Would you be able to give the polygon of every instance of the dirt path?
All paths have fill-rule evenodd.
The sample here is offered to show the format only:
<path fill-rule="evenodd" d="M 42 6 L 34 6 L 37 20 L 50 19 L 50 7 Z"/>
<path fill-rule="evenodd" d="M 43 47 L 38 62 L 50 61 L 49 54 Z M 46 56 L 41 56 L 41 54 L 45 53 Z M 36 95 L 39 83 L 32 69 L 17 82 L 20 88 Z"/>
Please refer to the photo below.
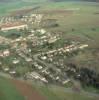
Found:
<path fill-rule="evenodd" d="M 45 97 L 44 97 L 36 90 L 34 89 L 33 91 L 33 87 L 30 85 L 24 82 L 16 80 L 11 80 L 12 84 L 13 82 L 19 92 L 25 97 L 25 100 L 46 100 Z"/>

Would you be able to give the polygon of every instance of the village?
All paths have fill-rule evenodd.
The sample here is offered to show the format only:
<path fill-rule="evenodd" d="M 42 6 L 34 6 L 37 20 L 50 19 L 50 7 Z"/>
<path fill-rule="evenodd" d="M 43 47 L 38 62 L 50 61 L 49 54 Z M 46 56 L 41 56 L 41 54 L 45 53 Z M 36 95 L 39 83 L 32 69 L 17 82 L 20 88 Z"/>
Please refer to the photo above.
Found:
<path fill-rule="evenodd" d="M 72 79 L 67 75 L 67 72 L 68 70 L 77 74 L 77 76 L 80 76 L 80 74 L 75 72 L 77 71 L 73 68 L 69 68 L 65 63 L 65 60 L 70 57 L 74 55 L 77 55 L 77 52 L 81 51 L 80 52 L 85 50 L 88 46 L 88 44 L 83 44 L 79 42 L 71 41 L 66 40 L 66 41 L 61 43 L 61 41 L 65 41 L 62 38 L 62 34 L 57 34 L 50 32 L 43 28 L 38 27 L 35 29 L 33 28 L 33 24 L 35 27 L 35 25 L 39 26 L 41 21 L 42 21 L 43 15 L 41 14 L 30 14 L 32 15 L 17 17 L 19 18 L 9 17 L 4 17 L 0 19 L 0 26 L 1 32 L 3 32 L 6 34 L 12 30 L 19 32 L 21 31 L 26 33 L 27 34 L 14 39 L 12 39 L 5 37 L 0 36 L 1 39 L 0 44 L 0 71 L 2 71 L 5 73 L 7 73 L 16 78 L 18 78 L 20 77 L 26 80 L 29 79 L 29 80 L 33 80 L 40 81 L 47 84 L 49 83 L 53 84 L 51 83 L 57 84 L 64 85 L 70 82 L 72 83 Z M 6 40 L 7 42 L 4 41 Z"/>

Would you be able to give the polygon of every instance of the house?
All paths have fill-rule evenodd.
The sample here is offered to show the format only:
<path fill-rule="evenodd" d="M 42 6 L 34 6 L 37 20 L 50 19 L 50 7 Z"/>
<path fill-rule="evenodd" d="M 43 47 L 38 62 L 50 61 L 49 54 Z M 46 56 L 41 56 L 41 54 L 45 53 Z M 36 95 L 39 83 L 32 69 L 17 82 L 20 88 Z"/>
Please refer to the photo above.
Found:
<path fill-rule="evenodd" d="M 47 31 L 43 29 L 40 29 L 36 31 L 42 33 L 40 34 L 45 34 L 46 32 Z"/>
<path fill-rule="evenodd" d="M 82 49 L 88 47 L 88 45 L 86 44 L 82 45 L 78 48 Z"/>
<path fill-rule="evenodd" d="M 24 59 L 28 62 L 31 62 L 33 60 L 30 58 L 26 58 Z"/>
<path fill-rule="evenodd" d="M 8 73 L 12 74 L 16 74 L 16 71 L 11 71 Z"/>
<path fill-rule="evenodd" d="M 45 77 L 41 76 L 39 73 L 35 72 L 32 72 L 27 74 L 27 78 L 33 79 L 40 80 L 43 82 L 48 83 L 48 82 Z"/>
<path fill-rule="evenodd" d="M 55 36 L 53 37 L 51 37 L 48 41 L 48 43 L 53 43 L 57 41 L 59 39 Z"/>
<path fill-rule="evenodd" d="M 38 67 L 39 71 L 40 70 L 43 68 L 40 64 Z"/>
<path fill-rule="evenodd" d="M 20 61 L 16 59 L 14 61 L 13 59 L 13 64 L 18 64 Z"/>
<path fill-rule="evenodd" d="M 71 81 L 69 80 L 71 79 L 66 79 L 68 80 L 64 80 L 62 83 L 63 85 Z"/>
<path fill-rule="evenodd" d="M 46 60 L 48 58 L 45 56 L 41 56 L 42 61 L 43 60 Z"/>
<path fill-rule="evenodd" d="M 10 69 L 6 67 L 7 68 L 4 68 L 5 73 L 6 72 L 10 70 Z"/>
<path fill-rule="evenodd" d="M 9 56 L 10 55 L 10 51 L 9 50 L 5 50 L 4 52 L 3 50 L 3 55 L 5 56 Z"/>

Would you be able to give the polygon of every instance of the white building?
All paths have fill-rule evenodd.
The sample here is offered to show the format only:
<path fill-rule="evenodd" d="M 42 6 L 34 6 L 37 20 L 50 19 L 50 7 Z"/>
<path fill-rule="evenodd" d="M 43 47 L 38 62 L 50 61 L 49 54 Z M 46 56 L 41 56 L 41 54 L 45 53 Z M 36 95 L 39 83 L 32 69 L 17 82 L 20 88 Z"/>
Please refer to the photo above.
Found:
<path fill-rule="evenodd" d="M 4 52 L 3 50 L 3 55 L 5 56 L 9 56 L 10 55 L 10 51 L 9 50 L 5 50 Z"/>
<path fill-rule="evenodd" d="M 0 25 L 1 31 L 6 31 L 15 29 L 20 30 L 18 29 L 23 29 L 28 28 L 27 24 L 21 23 L 8 23 Z"/>

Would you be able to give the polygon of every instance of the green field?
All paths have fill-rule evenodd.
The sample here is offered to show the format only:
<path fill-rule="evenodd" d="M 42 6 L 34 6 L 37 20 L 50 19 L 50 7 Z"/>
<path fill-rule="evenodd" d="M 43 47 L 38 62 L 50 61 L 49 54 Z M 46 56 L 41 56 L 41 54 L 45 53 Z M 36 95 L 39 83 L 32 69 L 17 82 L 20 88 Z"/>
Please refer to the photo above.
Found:
<path fill-rule="evenodd" d="M 59 27 L 53 28 L 54 27 L 50 28 L 47 28 L 47 30 L 52 31 L 56 31 L 56 32 L 60 31 L 64 32 L 63 37 L 63 38 L 72 40 L 77 41 L 79 41 L 83 43 L 88 43 L 90 47 L 94 49 L 99 47 L 98 42 L 99 44 L 98 38 L 99 40 L 99 13 L 98 15 L 99 11 L 99 3 L 79 2 L 60 2 L 58 3 L 50 3 L 46 5 L 41 7 L 42 13 L 45 9 L 46 11 L 53 10 L 51 11 L 56 10 L 57 10 L 57 11 L 61 9 L 62 10 L 71 9 L 75 9 L 73 10 L 75 11 L 71 14 L 67 14 L 66 16 L 66 13 L 64 14 L 59 13 L 55 14 L 49 14 L 44 17 L 47 19 L 56 19 L 58 24 L 59 24 Z M 77 9 L 79 10 L 74 10 Z"/>
<path fill-rule="evenodd" d="M 44 4 L 46 0 L 35 0 L 37 1 L 33 0 L 23 0 L 17 1 L 17 0 L 14 2 L 8 2 L 7 4 L 5 3 L 0 3 L 0 16 L 7 15 L 9 14 L 9 12 L 21 9 L 23 9 L 26 8 L 24 9 L 28 8 L 32 8 L 39 5 L 42 5 L 43 2 Z"/>
<path fill-rule="evenodd" d="M 51 85 L 47 86 L 43 85 L 40 85 L 40 83 L 35 83 L 37 82 L 33 83 L 33 89 L 37 90 L 38 92 L 42 94 L 42 96 L 46 97 L 46 100 L 97 100 L 98 97 L 94 95 L 92 95 L 89 93 L 88 95 L 85 93 L 80 92 L 82 93 L 80 93 L 73 91 L 70 89 L 58 86 Z M 14 85 L 9 79 L 2 77 L 0 77 L 0 100 L 25 100 L 23 96 L 21 95 L 20 94 L 18 90 L 17 92 L 17 87 L 16 89 Z"/>
<path fill-rule="evenodd" d="M 18 91 L 17 90 L 14 86 L 9 80 L 2 77 L 0 77 L 0 100 L 24 100 L 24 97 L 20 95 L 22 94 L 18 93 L 20 92 Z"/>
<path fill-rule="evenodd" d="M 86 93 L 84 93 L 80 92 L 82 93 L 73 91 L 71 89 L 65 88 L 58 86 L 51 85 L 47 86 L 42 85 L 44 86 L 38 86 L 40 85 L 36 86 L 36 89 L 40 91 L 42 95 L 43 94 L 45 97 L 46 95 L 47 100 L 97 100 L 98 97 L 97 96 L 93 96 L 89 94 L 88 96 Z M 36 85 L 34 84 L 33 84 L 34 86 Z"/>

